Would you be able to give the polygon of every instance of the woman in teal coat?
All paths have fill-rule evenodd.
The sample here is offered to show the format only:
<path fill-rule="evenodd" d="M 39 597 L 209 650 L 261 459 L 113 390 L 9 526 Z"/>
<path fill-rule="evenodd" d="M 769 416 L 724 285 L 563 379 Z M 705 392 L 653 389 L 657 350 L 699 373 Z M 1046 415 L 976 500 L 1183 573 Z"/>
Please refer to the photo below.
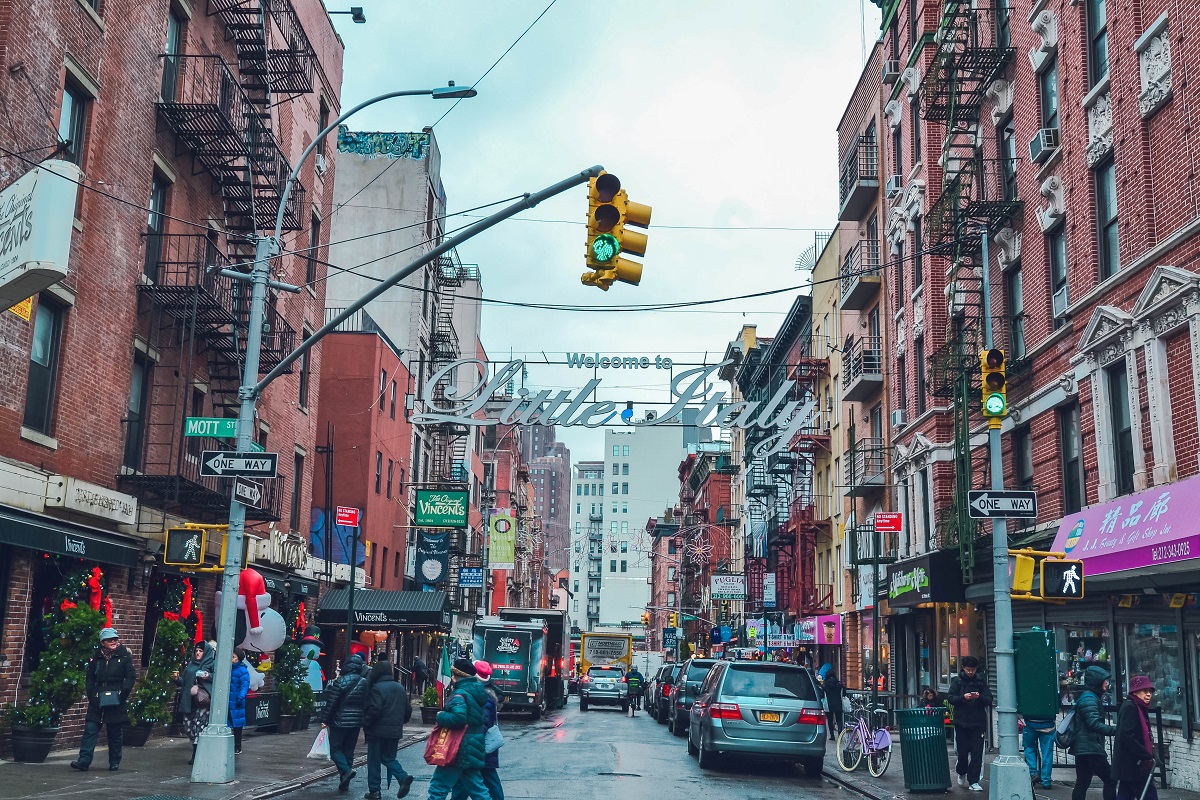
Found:
<path fill-rule="evenodd" d="M 485 764 L 485 713 L 488 697 L 484 684 L 476 679 L 477 671 L 472 662 L 466 659 L 457 659 L 452 666 L 451 673 L 455 681 L 444 709 L 436 715 L 437 726 L 450 729 L 466 728 L 453 765 L 436 767 L 429 787 L 428 800 L 444 800 L 458 783 L 474 800 L 493 800 L 482 779 L 481 771 Z"/>

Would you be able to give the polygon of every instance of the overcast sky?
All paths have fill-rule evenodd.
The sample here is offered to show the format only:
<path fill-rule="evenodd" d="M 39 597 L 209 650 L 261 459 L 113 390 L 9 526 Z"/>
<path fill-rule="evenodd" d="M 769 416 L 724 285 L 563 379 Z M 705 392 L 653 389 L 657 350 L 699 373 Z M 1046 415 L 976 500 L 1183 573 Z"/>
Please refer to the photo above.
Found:
<path fill-rule="evenodd" d="M 837 124 L 862 67 L 864 30 L 868 48 L 878 35 L 879 10 L 864 0 L 748 0 L 742 3 L 672 0 L 559 0 L 479 85 L 479 97 L 463 100 L 436 128 L 449 211 L 455 212 L 543 188 L 596 163 L 619 176 L 631 199 L 654 207 L 641 286 L 617 284 L 608 292 L 581 285 L 587 204 L 585 187 L 570 191 L 465 243 L 459 251 L 464 262 L 479 264 L 485 298 L 556 304 L 586 304 L 596 311 L 531 310 L 484 304 L 482 338 L 492 361 L 523 357 L 529 365 L 528 389 L 568 388 L 584 384 L 591 373 L 543 362 L 562 362 L 566 352 L 647 355 L 650 370 L 604 372 L 599 399 L 635 400 L 639 412 L 669 403 L 669 373 L 653 368 L 654 355 L 667 355 L 678 364 L 714 362 L 744 324 L 757 324 L 760 335 L 774 333 L 796 292 L 678 312 L 629 313 L 604 309 L 621 304 L 702 300 L 798 286 L 808 275 L 794 270 L 797 257 L 813 244 L 815 230 L 831 230 L 837 214 Z M 394 0 L 353 0 L 364 6 L 368 23 L 354 26 L 347 15 L 333 17 L 346 45 L 342 109 L 385 91 L 474 83 L 544 9 L 550 0 L 446 0 L 409 4 Z M 353 130 L 415 131 L 434 123 L 454 102 L 417 98 L 386 101 L 361 113 L 349 123 Z M 575 460 L 601 457 L 601 433 L 559 428 Z M 457 216 L 446 223 L 449 230 L 472 221 Z"/>

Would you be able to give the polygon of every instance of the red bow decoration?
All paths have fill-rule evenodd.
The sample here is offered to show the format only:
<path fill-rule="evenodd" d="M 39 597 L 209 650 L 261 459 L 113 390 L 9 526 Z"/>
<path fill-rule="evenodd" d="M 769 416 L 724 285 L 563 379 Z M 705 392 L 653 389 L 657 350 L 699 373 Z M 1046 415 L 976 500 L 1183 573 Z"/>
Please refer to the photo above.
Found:
<path fill-rule="evenodd" d="M 76 604 L 69 600 L 63 600 L 59 608 L 65 613 L 70 609 L 76 608 Z"/>
<path fill-rule="evenodd" d="M 191 615 L 193 594 L 192 585 L 190 578 L 184 578 L 184 591 L 181 605 L 180 614 L 181 618 L 186 618 Z"/>
<path fill-rule="evenodd" d="M 105 626 L 108 627 L 112 627 L 113 623 L 113 606 L 111 596 L 106 596 L 104 599 L 104 607 L 106 619 Z"/>
<path fill-rule="evenodd" d="M 180 618 L 179 614 L 174 612 L 166 611 L 163 614 L 163 618 L 167 620 L 174 621 L 178 621 Z"/>
<path fill-rule="evenodd" d="M 102 587 L 100 581 L 102 573 L 99 567 L 93 567 L 90 576 L 87 580 L 87 585 L 90 592 L 89 604 L 94 610 L 99 611 L 101 607 Z"/>
<path fill-rule="evenodd" d="M 198 643 L 202 641 L 203 637 L 203 617 L 198 608 L 195 611 L 196 624 L 194 640 L 194 643 Z"/>
<path fill-rule="evenodd" d="M 304 601 L 300 601 L 298 605 L 296 622 L 294 631 L 298 635 L 302 633 L 306 626 L 305 618 L 306 614 L 306 609 Z"/>

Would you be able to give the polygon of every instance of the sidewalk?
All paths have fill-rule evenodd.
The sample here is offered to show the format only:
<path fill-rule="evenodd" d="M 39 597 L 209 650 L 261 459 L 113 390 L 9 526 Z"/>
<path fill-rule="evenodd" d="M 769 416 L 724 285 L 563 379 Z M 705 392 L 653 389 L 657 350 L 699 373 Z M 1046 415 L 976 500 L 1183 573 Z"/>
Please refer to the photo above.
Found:
<path fill-rule="evenodd" d="M 153 797 L 157 800 L 265 800 L 334 775 L 337 771 L 328 760 L 310 759 L 306 757 L 320 726 L 313 723 L 309 729 L 288 734 L 258 734 L 247 728 L 243 743 L 243 754 L 237 757 L 235 781 L 224 785 L 190 783 L 191 768 L 186 763 L 192 751 L 187 737 L 155 737 L 143 748 L 125 746 L 120 771 L 107 771 L 107 750 L 103 733 L 91 770 L 81 773 L 71 769 L 68 764 L 78 756 L 78 750 L 56 751 L 43 764 L 27 764 L 8 761 L 0 762 L 0 800 L 16 800 L 24 798 L 64 798 L 82 796 L 107 800 L 130 800 Z M 414 705 L 413 720 L 406 725 L 401 747 L 411 746 L 423 741 L 433 727 L 420 725 L 420 709 Z M 356 763 L 365 763 L 365 742 L 360 736 Z"/>
<path fill-rule="evenodd" d="M 829 779 L 874 800 L 890 800 L 907 797 L 910 793 L 904 788 L 902 748 L 895 734 L 890 764 L 882 777 L 874 778 L 867 770 L 865 760 L 854 773 L 846 773 L 840 768 L 832 742 L 826 751 L 824 775 Z M 1054 768 L 1053 773 L 1053 789 L 1044 789 L 1039 785 L 1034 788 L 1036 800 L 1069 800 L 1075 783 L 1074 768 Z M 988 797 L 988 772 L 997 752 L 990 748 L 984 755 L 985 769 L 981 784 L 985 791 L 979 794 L 957 786 L 954 771 L 956 756 L 952 747 L 947 747 L 951 788 L 946 791 L 966 800 L 977 798 L 984 800 Z M 1193 792 L 1173 787 L 1158 787 L 1159 800 L 1200 800 L 1200 793 Z M 1088 793 L 1089 800 L 1098 800 L 1101 796 L 1101 783 L 1094 779 Z M 942 794 L 912 792 L 914 797 Z"/>

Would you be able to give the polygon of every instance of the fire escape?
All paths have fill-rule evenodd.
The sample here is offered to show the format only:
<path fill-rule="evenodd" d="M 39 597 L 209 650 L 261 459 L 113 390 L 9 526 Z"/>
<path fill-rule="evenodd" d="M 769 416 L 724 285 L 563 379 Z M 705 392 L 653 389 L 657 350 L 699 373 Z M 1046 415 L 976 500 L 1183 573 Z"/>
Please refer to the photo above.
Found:
<path fill-rule="evenodd" d="M 818 383 L 829 376 L 829 363 L 826 355 L 813 352 L 812 341 L 788 368 L 788 379 L 796 385 L 789 400 L 802 402 L 799 413 L 808 415 L 808 424 L 799 430 L 790 443 L 788 453 L 793 461 L 792 468 L 789 516 L 789 527 L 793 534 L 797 552 L 795 597 L 799 615 L 806 616 L 832 612 L 833 604 L 833 585 L 816 583 L 816 548 L 818 541 L 829 541 L 831 520 L 826 504 L 815 492 L 815 466 L 818 458 L 827 458 L 831 452 L 830 430 L 820 425 L 815 415 L 818 404 Z"/>
<path fill-rule="evenodd" d="M 159 123 L 174 136 L 177 154 L 190 153 L 194 175 L 206 174 L 222 202 L 225 242 L 223 250 L 216 235 L 164 234 L 162 221 L 147 234 L 144 273 L 137 287 L 142 311 L 148 317 L 147 341 L 158 355 L 148 380 L 139 454 L 128 453 L 120 483 L 139 497 L 164 510 L 203 520 L 221 519 L 227 512 L 233 481 L 199 476 L 201 451 L 236 449 L 233 440 L 183 437 L 185 416 L 236 416 L 250 309 L 250 285 L 221 276 L 223 267 L 248 273 L 259 230 L 272 230 L 290 166 L 274 134 L 271 107 L 288 96 L 312 91 L 316 56 L 289 0 L 209 0 L 208 13 L 219 17 L 237 54 L 236 70 L 219 55 L 163 54 L 162 94 L 156 104 Z M 295 331 L 281 315 L 271 294 L 266 307 L 259 372 L 273 369 L 295 347 Z M 285 475 L 264 483 L 264 507 L 247 509 L 247 518 L 260 521 L 280 519 L 281 491 Z M 283 231 L 301 230 L 305 188 L 297 182 L 285 209 Z"/>
<path fill-rule="evenodd" d="M 958 547 L 964 579 L 970 583 L 974 575 L 976 527 L 963 502 L 975 476 L 984 477 L 986 464 L 974 464 L 970 444 L 970 417 L 973 377 L 978 370 L 978 355 L 983 343 L 982 266 L 983 240 L 999 231 L 1023 206 L 1016 193 L 1015 164 L 1012 159 L 986 158 L 980 123 L 988 89 L 1001 76 L 1015 53 L 997 15 L 1010 13 L 988 1 L 946 0 L 937 37 L 939 50 L 923 84 L 924 119 L 944 124 L 942 192 L 932 204 L 927 217 L 926 248 L 951 261 L 947 294 L 950 328 L 946 342 L 930 355 L 931 391 L 937 396 L 952 400 L 955 441 L 956 490 L 950 507 L 937 512 L 938 547 Z M 999 346 L 1008 347 L 998 336 Z M 996 328 L 1007 332 L 1006 324 Z"/>

